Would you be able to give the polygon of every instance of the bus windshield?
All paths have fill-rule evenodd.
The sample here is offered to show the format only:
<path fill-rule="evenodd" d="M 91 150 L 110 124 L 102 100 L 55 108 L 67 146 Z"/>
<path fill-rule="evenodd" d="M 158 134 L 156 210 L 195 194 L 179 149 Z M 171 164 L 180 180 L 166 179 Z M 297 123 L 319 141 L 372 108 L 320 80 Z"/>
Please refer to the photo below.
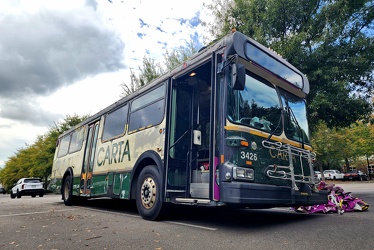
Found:
<path fill-rule="evenodd" d="M 275 134 L 281 134 L 281 126 L 278 126 L 281 119 L 281 106 L 279 97 L 275 88 L 264 80 L 250 75 L 246 75 L 246 81 L 244 90 L 240 91 L 229 89 L 228 106 L 228 116 L 230 120 L 236 123 L 249 126 L 268 132 L 275 132 Z"/>
<path fill-rule="evenodd" d="M 306 112 L 306 106 L 304 101 L 300 98 L 280 89 L 278 90 L 266 81 L 256 76 L 247 74 L 246 79 L 245 88 L 241 91 L 235 90 L 229 87 L 228 96 L 228 119 L 233 122 L 239 124 L 252 127 L 272 134 L 279 135 L 282 133 L 282 128 L 284 125 L 284 132 L 289 139 L 305 143 L 309 143 L 309 133 Z M 284 123 L 282 127 L 282 114 L 284 114 Z M 282 106 L 284 111 L 282 113 Z"/>
<path fill-rule="evenodd" d="M 294 95 L 280 89 L 279 91 L 280 93 L 285 112 L 284 122 L 285 132 L 286 136 L 290 139 L 305 143 L 310 143 L 309 135 L 309 131 L 307 119 L 307 113 L 306 104 L 304 100 Z"/>

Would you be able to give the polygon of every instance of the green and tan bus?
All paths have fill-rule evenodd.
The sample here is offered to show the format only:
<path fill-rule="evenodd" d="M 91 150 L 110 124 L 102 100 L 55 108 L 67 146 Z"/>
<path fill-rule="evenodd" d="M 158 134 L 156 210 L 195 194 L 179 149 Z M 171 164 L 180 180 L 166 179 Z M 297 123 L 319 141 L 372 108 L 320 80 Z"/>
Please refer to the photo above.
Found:
<path fill-rule="evenodd" d="M 317 190 L 312 163 L 314 155 L 311 150 L 305 98 L 309 91 L 309 82 L 303 74 L 280 56 L 239 32 L 233 32 L 210 46 L 202 49 L 186 62 L 130 95 L 123 98 L 61 135 L 58 140 L 53 164 L 50 189 L 61 194 L 65 204 L 70 205 L 80 199 L 107 197 L 117 199 L 136 200 L 138 210 L 143 219 L 154 220 L 160 218 L 169 204 L 184 204 L 204 206 L 232 206 L 252 208 L 267 208 L 318 204 L 327 202 L 327 193 Z"/>

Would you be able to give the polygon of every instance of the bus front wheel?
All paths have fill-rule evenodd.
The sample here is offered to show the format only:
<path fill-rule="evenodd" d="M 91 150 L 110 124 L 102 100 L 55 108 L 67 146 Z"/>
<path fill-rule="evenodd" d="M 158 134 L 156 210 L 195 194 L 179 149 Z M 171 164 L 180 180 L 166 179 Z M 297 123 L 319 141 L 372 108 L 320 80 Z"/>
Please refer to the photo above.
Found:
<path fill-rule="evenodd" d="M 163 207 L 161 181 L 160 175 L 157 170 L 157 167 L 152 165 L 146 167 L 141 171 L 138 179 L 137 186 L 136 203 L 138 211 L 142 218 L 148 220 L 156 220 L 161 218 Z"/>

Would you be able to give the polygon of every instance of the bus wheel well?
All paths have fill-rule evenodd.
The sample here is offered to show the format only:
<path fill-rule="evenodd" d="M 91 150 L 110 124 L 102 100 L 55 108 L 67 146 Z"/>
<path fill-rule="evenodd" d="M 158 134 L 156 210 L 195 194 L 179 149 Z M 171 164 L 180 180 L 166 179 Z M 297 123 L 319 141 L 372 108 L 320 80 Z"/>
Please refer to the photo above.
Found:
<path fill-rule="evenodd" d="M 153 165 L 159 165 L 151 158 L 145 158 L 136 166 L 135 170 L 132 175 L 131 190 L 131 194 L 130 198 L 133 199 L 135 199 L 136 195 L 136 190 L 138 179 L 140 173 L 146 166 Z"/>

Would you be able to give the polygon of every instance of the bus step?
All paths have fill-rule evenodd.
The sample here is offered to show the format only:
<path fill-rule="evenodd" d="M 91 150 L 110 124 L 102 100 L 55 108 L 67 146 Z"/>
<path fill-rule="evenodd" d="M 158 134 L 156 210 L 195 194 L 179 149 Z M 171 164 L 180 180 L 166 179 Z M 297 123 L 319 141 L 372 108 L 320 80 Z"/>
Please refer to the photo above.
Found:
<path fill-rule="evenodd" d="M 201 199 L 185 198 L 177 198 L 175 199 L 176 203 L 187 204 L 206 205 L 210 205 L 211 201 L 207 199 Z"/>

